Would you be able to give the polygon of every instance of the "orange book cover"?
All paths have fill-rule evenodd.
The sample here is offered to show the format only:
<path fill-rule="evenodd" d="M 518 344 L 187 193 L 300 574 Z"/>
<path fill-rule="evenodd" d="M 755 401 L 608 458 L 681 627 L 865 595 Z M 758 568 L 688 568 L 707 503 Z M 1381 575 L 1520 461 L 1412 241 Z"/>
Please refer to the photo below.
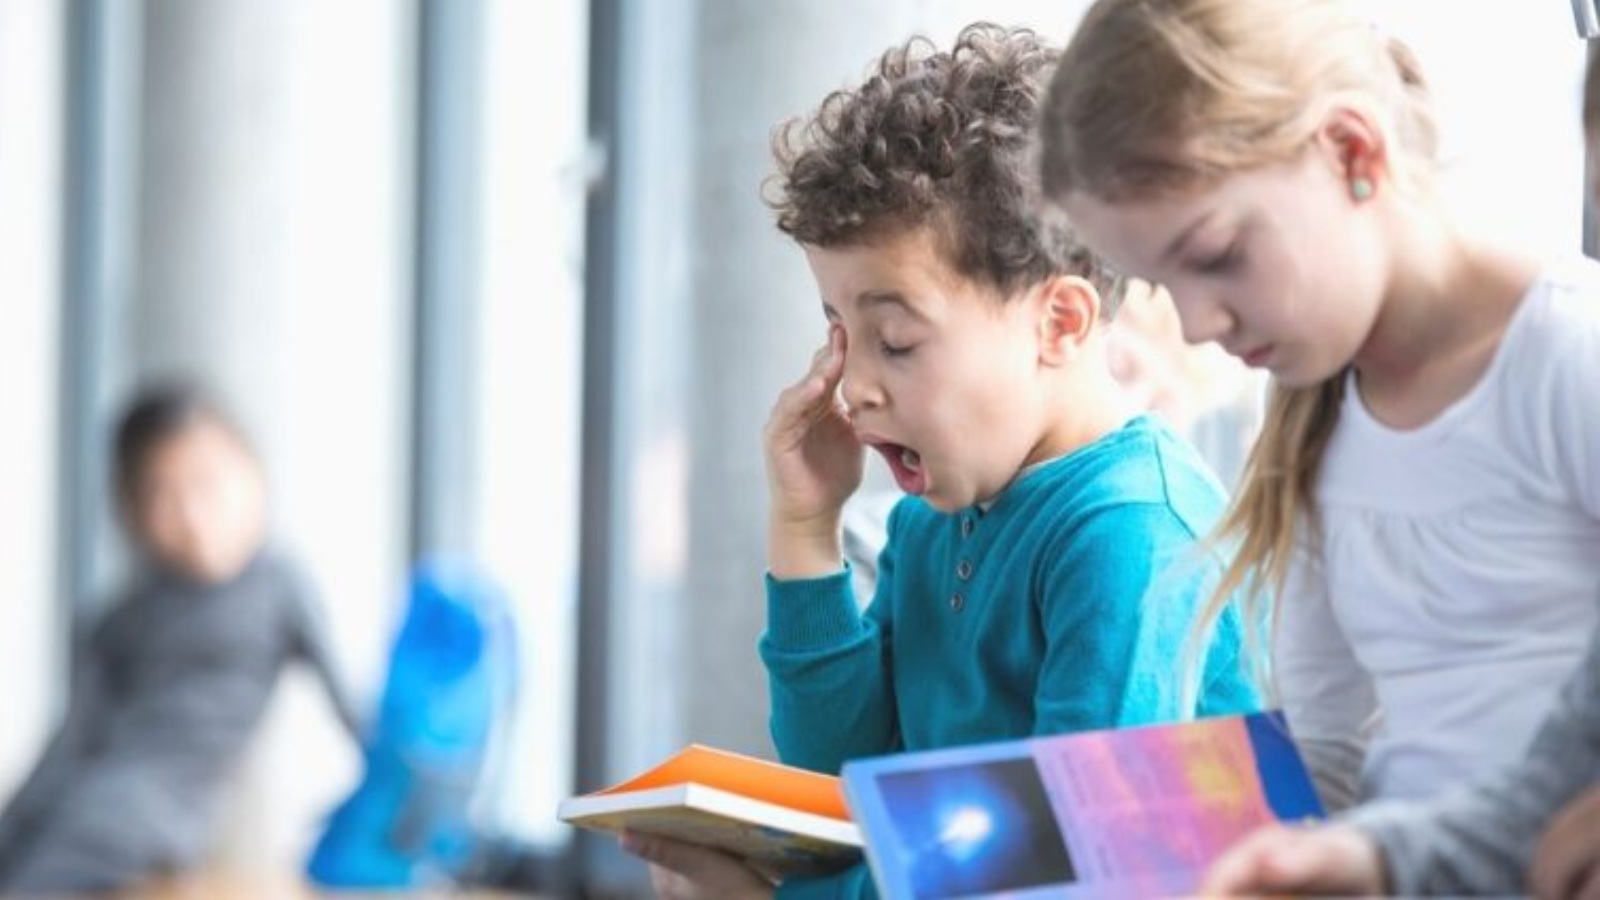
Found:
<path fill-rule="evenodd" d="M 579 827 L 612 832 L 629 831 L 656 834 L 733 853 L 774 876 L 821 873 L 840 869 L 861 859 L 861 837 L 845 805 L 839 778 L 694 744 L 665 762 L 621 784 L 561 802 L 557 817 Z"/>

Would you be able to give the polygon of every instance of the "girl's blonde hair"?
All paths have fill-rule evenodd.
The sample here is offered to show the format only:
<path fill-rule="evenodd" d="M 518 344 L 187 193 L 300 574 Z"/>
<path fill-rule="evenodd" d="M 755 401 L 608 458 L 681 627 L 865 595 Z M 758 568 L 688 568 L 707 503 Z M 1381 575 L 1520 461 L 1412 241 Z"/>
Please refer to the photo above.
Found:
<path fill-rule="evenodd" d="M 1098 0 L 1086 14 L 1053 75 L 1041 115 L 1041 174 L 1046 195 L 1059 198 L 1077 190 L 1108 200 L 1181 190 L 1214 182 L 1231 173 L 1292 159 L 1304 150 L 1331 106 L 1342 103 L 1365 109 L 1396 141 L 1390 152 L 1391 178 L 1424 179 L 1435 158 L 1437 139 L 1429 95 L 1416 59 L 1402 43 L 1384 36 L 1337 0 Z"/>
<path fill-rule="evenodd" d="M 1364 110 L 1387 136 L 1387 181 L 1403 190 L 1425 190 L 1430 182 L 1438 144 L 1428 91 L 1415 58 L 1405 46 L 1384 36 L 1337 0 L 1100 0 L 1087 12 L 1053 76 L 1041 116 L 1040 172 L 1046 197 L 1059 200 L 1076 191 L 1111 202 L 1203 188 L 1233 173 L 1295 159 L 1305 151 L 1330 109 L 1343 104 Z M 1234 551 L 1194 634 L 1203 634 L 1237 591 L 1244 606 L 1247 635 L 1256 636 L 1266 598 L 1282 592 L 1299 525 L 1317 528 L 1314 488 L 1324 451 L 1336 425 L 1344 388 L 1342 373 L 1321 384 L 1295 388 L 1274 385 L 1263 423 L 1230 508 L 1213 540 Z"/>

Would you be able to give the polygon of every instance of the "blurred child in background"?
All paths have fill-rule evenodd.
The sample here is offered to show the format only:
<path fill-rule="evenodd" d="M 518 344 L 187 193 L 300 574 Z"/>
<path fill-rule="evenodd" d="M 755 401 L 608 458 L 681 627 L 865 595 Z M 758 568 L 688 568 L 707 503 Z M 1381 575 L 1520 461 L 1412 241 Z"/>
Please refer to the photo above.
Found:
<path fill-rule="evenodd" d="M 213 815 L 220 788 L 261 719 L 280 672 L 296 658 L 308 664 L 323 683 L 338 717 L 354 736 L 357 726 L 332 665 L 305 576 L 286 557 L 267 546 L 267 488 L 261 465 L 242 434 L 219 409 L 188 388 L 158 388 L 137 397 L 120 421 L 115 438 L 115 485 L 121 522 L 139 557 L 137 573 L 101 622 L 74 648 L 69 704 L 63 721 L 35 768 L 0 816 L 0 893 L 50 893 L 112 889 L 197 866 L 211 848 Z"/>

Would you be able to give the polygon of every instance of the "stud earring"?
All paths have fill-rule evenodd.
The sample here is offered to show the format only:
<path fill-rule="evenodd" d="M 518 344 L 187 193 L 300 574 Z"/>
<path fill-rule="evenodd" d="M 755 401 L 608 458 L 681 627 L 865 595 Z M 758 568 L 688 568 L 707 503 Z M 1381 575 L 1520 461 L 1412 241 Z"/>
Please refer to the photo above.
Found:
<path fill-rule="evenodd" d="M 1374 193 L 1374 185 L 1369 179 L 1358 177 L 1352 179 L 1349 183 L 1350 194 L 1355 201 L 1360 202 L 1370 199 Z"/>

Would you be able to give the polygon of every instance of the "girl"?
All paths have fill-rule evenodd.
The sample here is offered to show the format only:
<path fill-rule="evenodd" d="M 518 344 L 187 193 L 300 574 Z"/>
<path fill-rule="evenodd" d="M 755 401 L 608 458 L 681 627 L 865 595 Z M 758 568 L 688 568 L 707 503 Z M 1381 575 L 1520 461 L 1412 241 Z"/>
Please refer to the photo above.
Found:
<path fill-rule="evenodd" d="M 1203 895 L 1312 893 L 1429 895 L 1514 894 L 1527 890 L 1542 898 L 1600 897 L 1600 631 L 1596 631 L 1584 663 L 1563 688 L 1557 707 L 1541 728 L 1526 757 L 1516 767 L 1426 804 L 1389 804 L 1364 809 L 1345 823 L 1321 829 L 1265 829 L 1236 846 L 1214 865 L 1201 891 Z M 1600 57 L 1591 56 L 1584 94 L 1584 123 L 1591 165 L 1600 142 Z"/>
<path fill-rule="evenodd" d="M 1089 10 L 1053 78 L 1041 122 L 1044 189 L 1072 218 L 1086 241 L 1116 267 L 1169 288 L 1189 342 L 1211 341 L 1275 378 L 1267 419 L 1221 533 L 1239 548 L 1219 596 L 1240 585 L 1257 600 L 1277 594 L 1272 668 L 1283 705 L 1330 809 L 1367 797 L 1420 797 L 1520 758 L 1595 624 L 1600 572 L 1591 562 L 1600 543 L 1600 419 L 1585 396 L 1600 379 L 1600 325 L 1593 268 L 1549 269 L 1463 234 L 1448 221 L 1432 188 L 1435 142 L 1426 86 L 1412 57 L 1334 0 L 1100 0 Z"/>

